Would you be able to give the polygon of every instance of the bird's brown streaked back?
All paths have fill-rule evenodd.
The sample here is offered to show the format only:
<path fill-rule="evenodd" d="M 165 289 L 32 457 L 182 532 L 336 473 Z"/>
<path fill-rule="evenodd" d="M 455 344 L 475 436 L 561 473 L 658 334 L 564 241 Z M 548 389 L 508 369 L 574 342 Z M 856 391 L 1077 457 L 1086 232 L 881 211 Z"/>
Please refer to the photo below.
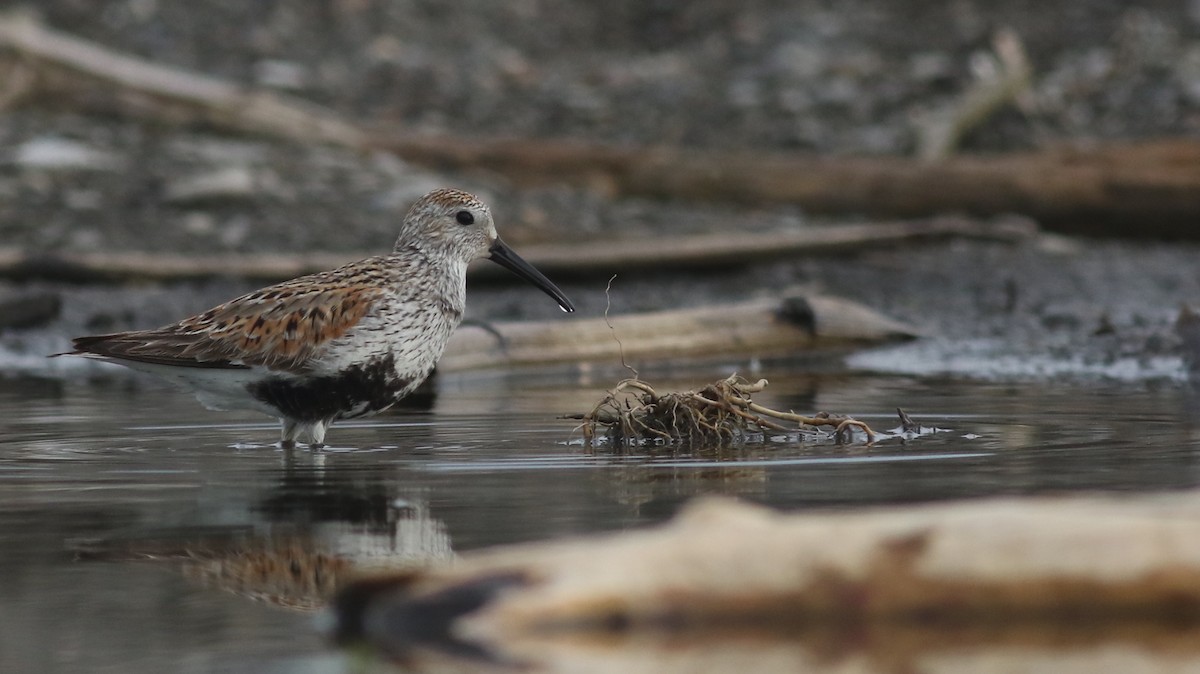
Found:
<path fill-rule="evenodd" d="M 252 292 L 177 323 L 154 329 L 76 338 L 73 343 L 76 353 L 97 355 L 139 362 L 190 367 L 240 368 L 257 365 L 279 370 L 303 372 L 307 361 L 320 346 L 343 335 L 358 323 L 384 292 L 375 273 L 377 267 L 364 260 L 334 270 L 302 277 Z"/>

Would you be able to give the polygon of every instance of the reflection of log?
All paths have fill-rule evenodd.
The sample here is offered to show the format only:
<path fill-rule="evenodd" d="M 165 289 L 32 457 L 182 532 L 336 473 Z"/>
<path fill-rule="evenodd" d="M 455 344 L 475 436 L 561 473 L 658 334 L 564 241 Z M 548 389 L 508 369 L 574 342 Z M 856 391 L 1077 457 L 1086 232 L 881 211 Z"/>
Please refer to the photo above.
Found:
<path fill-rule="evenodd" d="M 639 239 L 521 246 L 521 256 L 554 277 L 607 276 L 617 271 L 749 264 L 769 259 L 827 254 L 954 236 L 1014 240 L 1031 235 L 1036 230 L 1030 222 L 1012 218 L 990 223 L 960 218 L 946 217 L 925 220 L 812 227 L 776 232 L 679 236 L 664 240 Z M 334 267 L 368 254 L 232 254 L 190 255 L 138 252 L 45 253 L 0 247 L 0 277 L 91 282 L 134 280 L 174 281 L 216 277 L 235 277 L 274 282 Z M 509 273 L 492 264 L 473 267 L 472 274 L 504 278 Z"/>
<path fill-rule="evenodd" d="M 545 674 L 1008 674 L 1185 674 L 1200 668 L 1200 628 L 1175 628 L 1139 630 L 1100 626 L 1046 630 L 1042 625 L 1013 631 L 961 629 L 949 624 L 932 629 L 845 629 L 835 625 L 827 629 L 793 633 L 736 626 L 680 633 L 665 637 L 660 634 L 606 635 L 600 638 L 523 639 L 503 644 L 496 652 L 474 653 L 451 641 L 441 653 L 409 644 L 384 643 L 403 664 L 403 670 L 425 674 L 510 674 L 517 669 Z"/>
<path fill-rule="evenodd" d="M 859 304 L 836 298 L 795 296 L 790 298 L 640 314 L 613 315 L 610 319 L 611 331 L 603 318 L 492 324 L 489 329 L 465 325 L 454 334 L 437 366 L 440 373 L 487 368 L 587 362 L 620 363 L 623 355 L 628 362 L 702 358 L 734 354 L 740 359 L 787 355 L 824 348 L 833 348 L 893 341 L 915 336 L 915 329 L 887 318 Z"/>
<path fill-rule="evenodd" d="M 760 206 L 767 203 L 796 203 L 813 212 L 885 214 L 904 217 L 951 211 L 985 214 L 1017 212 L 1058 227 L 1094 234 L 1196 237 L 1200 210 L 1200 141 L 1188 139 L 1085 147 L 1059 147 L 1041 151 L 992 156 L 961 156 L 931 163 L 896 157 L 811 157 L 757 152 L 721 153 L 665 148 L 620 148 L 580 142 L 403 137 L 380 142 L 408 160 L 449 169 L 489 169 L 518 182 L 567 182 L 600 186 L 615 193 L 694 200 L 726 200 Z"/>
<path fill-rule="evenodd" d="M 877 661 L 879 671 L 923 671 L 943 669 L 903 660 L 986 658 L 990 653 L 1027 649 L 1052 663 L 1055 652 L 1085 660 L 1116 646 L 1200 665 L 1200 498 L 1182 495 L 1173 501 L 1117 502 L 1094 499 L 994 501 L 839 514 L 782 515 L 720 499 L 691 506 L 670 525 L 642 531 L 478 553 L 449 568 L 413 575 L 373 578 L 344 592 L 338 604 L 343 639 L 367 639 L 394 652 L 454 644 L 422 642 L 422 635 L 451 635 L 504 661 L 556 662 L 563 671 L 579 671 L 581 662 L 624 662 L 640 652 L 716 648 L 722 641 L 736 652 L 747 638 L 786 640 L 813 659 L 858 657 Z M 631 671 L 627 669 L 581 668 L 588 671 Z"/>

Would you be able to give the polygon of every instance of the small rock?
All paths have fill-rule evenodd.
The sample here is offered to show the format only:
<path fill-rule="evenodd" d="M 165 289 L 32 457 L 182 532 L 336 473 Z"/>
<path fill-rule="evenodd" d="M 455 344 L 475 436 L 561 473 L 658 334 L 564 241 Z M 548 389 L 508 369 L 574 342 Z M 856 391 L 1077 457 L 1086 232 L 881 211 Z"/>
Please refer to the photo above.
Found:
<path fill-rule="evenodd" d="M 909 77 L 919 83 L 925 84 L 952 81 L 955 71 L 955 64 L 949 55 L 942 52 L 927 51 L 916 53 L 910 57 L 908 65 Z"/>
<path fill-rule="evenodd" d="M 1068 309 L 1052 309 L 1044 311 L 1040 317 L 1041 324 L 1046 328 L 1053 330 L 1073 330 L 1078 328 L 1081 323 L 1080 317 Z"/>
<path fill-rule="evenodd" d="M 77 227 L 70 230 L 67 242 L 69 247 L 79 250 L 94 250 L 103 248 L 104 236 L 101 230 L 95 227 Z"/>
<path fill-rule="evenodd" d="M 1189 374 L 1192 378 L 1200 378 L 1200 316 L 1187 305 L 1183 305 L 1175 321 L 1175 330 L 1182 343 L 1182 357 L 1188 368 Z"/>
<path fill-rule="evenodd" d="M 267 144 L 252 140 L 189 135 L 184 137 L 170 139 L 166 146 L 167 152 L 189 161 L 195 161 L 216 166 L 248 166 L 262 164 L 269 161 Z"/>
<path fill-rule="evenodd" d="M 252 225 L 248 218 L 241 216 L 233 218 L 222 227 L 219 235 L 219 239 L 222 244 L 229 248 L 237 248 L 243 243 L 252 231 Z"/>
<path fill-rule="evenodd" d="M 127 4 L 129 11 L 136 20 L 143 22 L 152 19 L 158 10 L 158 0 L 129 0 Z"/>
<path fill-rule="evenodd" d="M 57 293 L 34 291 L 8 295 L 0 295 L 0 329 L 20 329 L 40 326 L 58 317 L 62 306 L 62 299 Z"/>
<path fill-rule="evenodd" d="M 50 171 L 104 171 L 116 169 L 120 163 L 114 155 L 93 148 L 83 143 L 61 138 L 47 136 L 31 139 L 15 148 L 12 162 L 23 169 Z"/>
<path fill-rule="evenodd" d="M 67 208 L 79 211 L 98 210 L 103 206 L 104 198 L 102 194 L 96 190 L 86 189 L 72 189 L 66 191 L 63 195 L 63 203 Z"/>
<path fill-rule="evenodd" d="M 371 199 L 368 205 L 374 210 L 398 212 L 404 213 L 414 201 L 427 192 L 440 186 L 439 178 L 429 177 L 422 177 L 418 175 Z"/>
<path fill-rule="evenodd" d="M 798 87 L 787 87 L 780 89 L 777 96 L 779 107 L 786 112 L 793 114 L 798 114 L 806 112 L 812 108 L 814 104 L 814 98 L 806 88 Z"/>
<path fill-rule="evenodd" d="M 209 236 L 215 232 L 217 225 L 215 217 L 208 213 L 201 211 L 193 211 L 186 214 L 182 220 L 183 230 L 189 234 L 196 236 Z"/>
<path fill-rule="evenodd" d="M 256 63 L 254 67 L 255 77 L 259 84 L 268 87 L 285 90 L 301 90 L 307 87 L 311 79 L 309 71 L 305 66 L 291 61 L 268 59 Z"/>
<path fill-rule="evenodd" d="M 739 79 L 732 82 L 727 89 L 727 98 L 731 105 L 740 108 L 751 108 L 756 107 L 761 104 L 762 91 L 762 87 L 756 80 L 750 79 Z"/>
<path fill-rule="evenodd" d="M 1122 17 L 1114 38 L 1118 46 L 1124 67 L 1171 66 L 1177 57 L 1180 37 L 1178 27 L 1167 21 L 1163 16 L 1144 8 L 1136 7 L 1125 12 Z"/>
<path fill-rule="evenodd" d="M 110 332 L 120 329 L 126 329 L 135 323 L 135 317 L 134 312 L 128 309 L 105 309 L 92 314 L 87 317 L 84 323 L 85 330 L 89 332 Z"/>
<path fill-rule="evenodd" d="M 376 63 L 401 64 L 408 50 L 403 42 L 393 35 L 387 34 L 375 38 L 368 43 L 363 51 L 364 55 L 371 61 Z"/>
<path fill-rule="evenodd" d="M 772 57 L 773 66 L 779 71 L 787 74 L 799 81 L 810 81 L 816 78 L 826 71 L 828 65 L 826 60 L 828 51 L 823 45 L 802 41 L 791 41 L 777 47 Z"/>
<path fill-rule="evenodd" d="M 1189 103 L 1200 106 L 1200 41 L 1197 41 L 1186 49 L 1182 57 L 1177 60 L 1176 71 L 1183 94 Z"/>
<path fill-rule="evenodd" d="M 233 166 L 174 180 L 167 185 L 164 197 L 164 202 L 175 205 L 192 205 L 217 202 L 251 200 L 260 195 L 262 183 L 252 170 L 244 166 Z"/>

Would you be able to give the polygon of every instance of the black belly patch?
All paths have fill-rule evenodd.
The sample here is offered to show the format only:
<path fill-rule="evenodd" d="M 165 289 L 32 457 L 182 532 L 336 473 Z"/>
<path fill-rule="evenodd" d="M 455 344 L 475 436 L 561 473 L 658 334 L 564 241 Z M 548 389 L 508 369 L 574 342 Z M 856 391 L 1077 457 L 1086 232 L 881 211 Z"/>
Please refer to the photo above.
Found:
<path fill-rule="evenodd" d="M 351 418 L 376 413 L 393 405 L 420 381 L 395 377 L 394 358 L 390 356 L 354 366 L 334 375 L 302 378 L 288 377 L 271 377 L 247 386 L 248 392 L 256 399 L 277 409 L 282 416 L 301 422 Z"/>

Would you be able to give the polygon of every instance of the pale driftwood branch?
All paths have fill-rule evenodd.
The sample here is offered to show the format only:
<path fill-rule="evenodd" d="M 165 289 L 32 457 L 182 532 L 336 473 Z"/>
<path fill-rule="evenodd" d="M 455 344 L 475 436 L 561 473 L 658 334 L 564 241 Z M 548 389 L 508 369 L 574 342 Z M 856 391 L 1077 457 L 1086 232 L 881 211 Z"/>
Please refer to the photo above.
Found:
<path fill-rule="evenodd" d="M 725 672 L 733 661 L 744 665 L 732 671 L 1018 671 L 1057 672 L 1126 652 L 1140 671 L 1179 671 L 1200 666 L 1200 536 L 1200 498 L 1182 494 L 1173 499 L 1105 500 L 1094 498 L 1001 500 L 838 513 L 786 515 L 720 498 L 693 503 L 671 523 L 646 530 L 483 551 L 465 556 L 454 565 L 413 575 L 373 577 L 349 589 L 338 606 L 344 641 L 368 641 L 395 655 L 420 656 L 447 644 L 422 640 L 421 634 L 450 634 L 506 663 L 517 662 L 535 671 L 660 672 Z M 1126 670 L 1121 658 L 1087 671 Z M 757 662 L 741 649 L 776 655 Z M 463 608 L 463 596 L 477 598 L 477 606 Z M 717 656 L 710 664 L 687 653 Z"/>
<path fill-rule="evenodd" d="M 1008 29 L 1001 29 L 993 38 L 994 55 L 990 60 L 994 70 L 982 76 L 956 101 L 946 109 L 933 112 L 918 125 L 919 134 L 917 156 L 927 161 L 943 159 L 952 155 L 965 135 L 991 117 L 995 112 L 1028 92 L 1032 81 L 1032 68 L 1019 35 Z"/>
<path fill-rule="evenodd" d="M 641 239 L 521 246 L 521 255 L 547 273 L 561 278 L 611 274 L 617 271 L 741 265 L 781 258 L 817 255 L 947 237 L 968 237 L 1015 241 L 1037 232 L 1034 223 L 1012 217 L 992 223 L 948 217 L 928 220 L 807 227 L 777 232 L 683 236 L 651 240 Z M 173 281 L 220 277 L 234 277 L 265 281 L 278 281 L 330 268 L 371 255 L 347 253 L 185 255 L 141 252 L 36 252 L 0 247 L 0 277 L 99 282 L 138 280 Z M 473 266 L 472 275 L 503 278 L 507 272 L 493 265 Z"/>
<path fill-rule="evenodd" d="M 639 314 L 625 314 L 604 318 L 498 323 L 485 328 L 469 325 L 458 328 L 437 366 L 440 373 L 521 366 L 542 366 L 588 362 L 618 365 L 624 360 L 661 363 L 733 355 L 743 360 L 758 357 L 787 356 L 820 349 L 857 346 L 911 338 L 918 334 L 916 329 L 886 317 L 862 305 L 839 298 L 816 296 L 794 296 L 785 298 Z"/>
<path fill-rule="evenodd" d="M 47 27 L 27 15 L 11 14 L 0 17 L 0 54 L 7 53 L 11 59 L 34 67 L 37 93 L 67 98 L 79 105 L 179 124 L 205 124 L 225 129 L 310 142 L 324 142 L 350 147 L 362 147 L 363 136 L 357 127 L 331 111 L 301 99 L 238 85 L 227 81 L 153 63 L 104 48 L 99 45 Z"/>

